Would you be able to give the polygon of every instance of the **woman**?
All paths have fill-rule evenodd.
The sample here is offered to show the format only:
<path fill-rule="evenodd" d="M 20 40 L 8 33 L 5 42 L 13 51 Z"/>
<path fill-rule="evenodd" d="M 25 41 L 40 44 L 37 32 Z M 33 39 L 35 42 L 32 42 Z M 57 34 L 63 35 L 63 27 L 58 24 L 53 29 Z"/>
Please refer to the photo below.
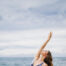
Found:
<path fill-rule="evenodd" d="M 47 44 L 50 39 L 51 39 L 52 33 L 51 31 L 50 33 L 47 40 L 46 41 L 41 47 L 36 55 L 34 59 L 33 64 L 30 65 L 33 66 L 53 66 L 52 61 L 52 57 L 51 52 L 47 50 L 43 50 Z"/>

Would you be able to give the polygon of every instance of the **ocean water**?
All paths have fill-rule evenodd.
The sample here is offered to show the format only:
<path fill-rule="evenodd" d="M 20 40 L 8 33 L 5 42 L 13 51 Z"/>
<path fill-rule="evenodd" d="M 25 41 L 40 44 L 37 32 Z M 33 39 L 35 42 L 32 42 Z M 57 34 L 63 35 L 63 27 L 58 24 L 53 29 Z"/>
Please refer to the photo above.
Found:
<path fill-rule="evenodd" d="M 0 57 L 0 66 L 30 66 L 31 62 L 32 64 L 33 57 Z M 53 60 L 53 65 L 56 66 L 66 66 L 66 57 L 54 57 Z"/>

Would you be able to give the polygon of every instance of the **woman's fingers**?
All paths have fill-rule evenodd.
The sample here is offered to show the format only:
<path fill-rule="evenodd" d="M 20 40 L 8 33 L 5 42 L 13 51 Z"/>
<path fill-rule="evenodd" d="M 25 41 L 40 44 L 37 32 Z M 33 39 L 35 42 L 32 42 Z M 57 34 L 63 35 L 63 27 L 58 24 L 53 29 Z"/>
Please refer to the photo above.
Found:
<path fill-rule="evenodd" d="M 52 32 L 50 32 L 48 38 L 49 40 L 52 36 Z"/>
<path fill-rule="evenodd" d="M 52 36 L 52 32 L 50 32 L 50 38 Z"/>

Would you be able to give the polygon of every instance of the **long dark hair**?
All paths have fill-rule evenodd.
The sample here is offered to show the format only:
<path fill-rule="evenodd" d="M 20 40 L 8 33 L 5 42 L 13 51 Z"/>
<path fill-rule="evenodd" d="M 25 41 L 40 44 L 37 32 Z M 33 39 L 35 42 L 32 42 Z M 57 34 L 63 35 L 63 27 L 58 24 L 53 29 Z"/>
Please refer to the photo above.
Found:
<path fill-rule="evenodd" d="M 44 60 L 45 63 L 49 66 L 53 66 L 52 59 L 53 61 L 51 53 L 49 50 L 48 53 L 45 59 Z"/>

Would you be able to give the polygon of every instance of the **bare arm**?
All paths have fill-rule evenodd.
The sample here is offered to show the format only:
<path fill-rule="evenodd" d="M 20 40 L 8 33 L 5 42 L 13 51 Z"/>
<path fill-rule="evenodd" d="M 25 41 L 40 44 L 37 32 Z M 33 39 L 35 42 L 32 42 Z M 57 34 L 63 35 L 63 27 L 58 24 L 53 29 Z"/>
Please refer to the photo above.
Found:
<path fill-rule="evenodd" d="M 35 60 L 37 60 L 40 56 L 41 51 L 43 50 L 51 38 L 52 34 L 52 32 L 50 32 L 48 38 L 45 42 L 41 47 L 35 57 Z"/>

